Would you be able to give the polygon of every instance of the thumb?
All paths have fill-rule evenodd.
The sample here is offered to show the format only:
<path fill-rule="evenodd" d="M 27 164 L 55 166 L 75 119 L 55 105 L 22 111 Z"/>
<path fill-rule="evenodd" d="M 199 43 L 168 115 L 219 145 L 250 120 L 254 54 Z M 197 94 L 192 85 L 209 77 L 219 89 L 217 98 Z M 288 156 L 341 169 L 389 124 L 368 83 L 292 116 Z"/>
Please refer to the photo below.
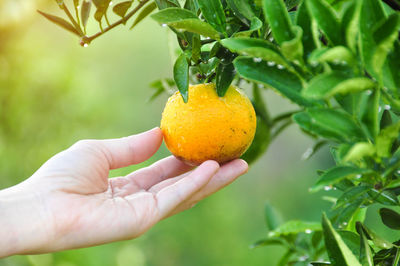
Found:
<path fill-rule="evenodd" d="M 162 142 L 162 131 L 158 127 L 139 134 L 116 139 L 96 140 L 83 140 L 78 142 L 69 149 L 89 149 L 93 152 L 97 153 L 102 156 L 104 156 L 109 165 L 109 169 L 113 169 L 120 168 L 139 163 L 144 161 L 151 157 L 158 149 Z"/>

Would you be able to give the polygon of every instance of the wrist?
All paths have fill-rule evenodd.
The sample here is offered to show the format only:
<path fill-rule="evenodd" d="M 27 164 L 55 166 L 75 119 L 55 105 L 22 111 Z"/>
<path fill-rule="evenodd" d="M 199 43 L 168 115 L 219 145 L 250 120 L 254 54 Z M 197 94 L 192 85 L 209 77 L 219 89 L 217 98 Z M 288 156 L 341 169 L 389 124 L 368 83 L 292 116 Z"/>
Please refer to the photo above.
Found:
<path fill-rule="evenodd" d="M 42 229 L 40 225 L 39 206 L 37 206 L 35 198 L 34 190 L 25 190 L 23 183 L 0 191 L 0 258 L 13 255 L 20 254 L 34 253 L 37 248 L 45 239 L 41 233 Z"/>

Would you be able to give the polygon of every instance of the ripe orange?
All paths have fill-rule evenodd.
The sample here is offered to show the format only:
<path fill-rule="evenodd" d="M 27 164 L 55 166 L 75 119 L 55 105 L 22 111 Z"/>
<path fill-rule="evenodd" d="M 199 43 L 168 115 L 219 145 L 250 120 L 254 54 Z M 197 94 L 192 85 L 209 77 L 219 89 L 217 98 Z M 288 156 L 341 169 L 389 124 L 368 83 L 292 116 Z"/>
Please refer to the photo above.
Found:
<path fill-rule="evenodd" d="M 162 115 L 161 124 L 161 129 L 163 133 L 165 142 L 170 152 L 178 158 L 190 164 L 198 165 L 207 160 L 214 160 L 220 163 L 223 163 L 239 157 L 247 150 L 253 140 L 256 128 L 256 115 L 252 104 L 245 94 L 241 90 L 234 86 L 230 86 L 224 97 L 219 97 L 216 92 L 214 83 L 189 86 L 189 99 L 187 103 L 184 103 L 179 92 L 177 92 L 168 99 Z"/>

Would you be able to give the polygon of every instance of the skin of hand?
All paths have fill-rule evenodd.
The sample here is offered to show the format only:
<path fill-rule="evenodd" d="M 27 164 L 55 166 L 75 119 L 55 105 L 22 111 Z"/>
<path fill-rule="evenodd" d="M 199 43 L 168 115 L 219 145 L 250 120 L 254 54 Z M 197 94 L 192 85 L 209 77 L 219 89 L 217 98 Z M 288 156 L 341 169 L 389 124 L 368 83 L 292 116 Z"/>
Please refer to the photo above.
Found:
<path fill-rule="evenodd" d="M 0 191 L 0 258 L 16 254 L 36 254 L 97 245 L 110 242 L 138 237 L 162 219 L 192 207 L 199 201 L 229 184 L 249 169 L 245 161 L 237 159 L 220 166 L 216 161 L 207 161 L 195 168 L 187 165 L 172 156 L 163 159 L 148 167 L 142 168 L 123 177 L 109 178 L 109 171 L 145 161 L 157 151 L 162 142 L 162 134 L 159 127 L 146 132 L 118 139 L 100 140 L 87 140 L 79 141 L 68 149 L 56 155 L 49 160 L 29 178 L 16 186 Z"/>

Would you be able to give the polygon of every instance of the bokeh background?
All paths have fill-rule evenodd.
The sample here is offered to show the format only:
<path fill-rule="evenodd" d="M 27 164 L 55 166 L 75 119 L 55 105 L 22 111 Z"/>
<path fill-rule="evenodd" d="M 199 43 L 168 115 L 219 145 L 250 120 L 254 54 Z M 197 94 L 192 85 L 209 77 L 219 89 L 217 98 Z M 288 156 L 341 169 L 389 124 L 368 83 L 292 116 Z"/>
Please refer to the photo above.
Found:
<path fill-rule="evenodd" d="M 40 17 L 36 9 L 62 15 L 53 1 L 43 0 L 0 0 L 0 189 L 14 185 L 27 178 L 51 156 L 65 149 L 78 140 L 88 138 L 115 138 L 144 131 L 159 125 L 161 114 L 167 95 L 163 95 L 152 102 L 148 101 L 153 92 L 149 85 L 155 79 L 172 77 L 172 62 L 174 55 L 170 54 L 169 43 L 176 41 L 166 28 L 161 27 L 151 19 L 147 19 L 131 32 L 126 26 L 114 29 L 85 48 L 78 46 L 78 38 Z M 319 222 L 322 210 L 327 210 L 331 204 L 321 199 L 322 194 L 309 194 L 308 189 L 316 179 L 316 169 L 325 169 L 333 165 L 328 150 L 324 148 L 308 161 L 302 161 L 301 156 L 313 143 L 293 124 L 270 145 L 268 152 L 251 166 L 250 171 L 233 184 L 202 202 L 192 209 L 161 222 L 140 238 L 96 247 L 34 256 L 16 256 L 0 260 L 0 265 L 68 266 L 79 265 L 89 266 L 116 265 L 148 266 L 153 265 L 171 266 L 188 265 L 275 265 L 284 250 L 279 247 L 272 247 L 251 249 L 250 245 L 268 234 L 264 219 L 264 206 L 267 201 L 276 208 L 284 220 L 297 219 Z M 296 108 L 269 90 L 265 91 L 265 98 L 272 115 Z M 169 155 L 164 145 L 153 158 L 142 164 L 113 172 L 112 176 L 124 174 Z M 89 31 L 96 31 L 96 25 L 89 23 Z"/>

